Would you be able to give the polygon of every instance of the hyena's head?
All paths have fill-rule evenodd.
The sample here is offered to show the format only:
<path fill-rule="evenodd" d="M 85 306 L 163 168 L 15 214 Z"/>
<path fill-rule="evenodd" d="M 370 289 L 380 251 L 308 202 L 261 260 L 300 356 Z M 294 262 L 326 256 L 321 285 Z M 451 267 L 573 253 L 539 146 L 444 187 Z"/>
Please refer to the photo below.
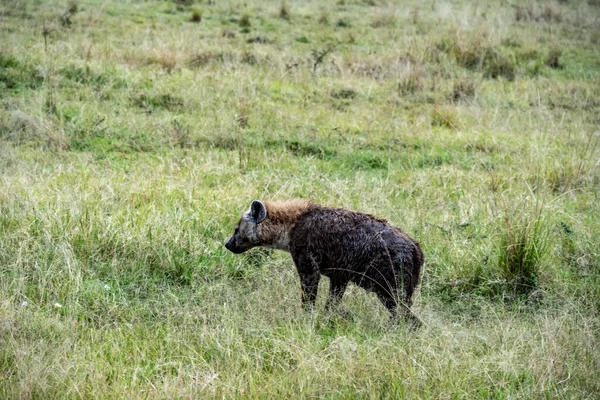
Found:
<path fill-rule="evenodd" d="M 267 239 L 265 230 L 262 225 L 267 216 L 267 210 L 264 204 L 258 200 L 254 200 L 251 205 L 249 210 L 241 217 L 236 227 L 233 235 L 225 245 L 227 249 L 236 254 L 242 253 L 256 246 L 264 245 Z"/>

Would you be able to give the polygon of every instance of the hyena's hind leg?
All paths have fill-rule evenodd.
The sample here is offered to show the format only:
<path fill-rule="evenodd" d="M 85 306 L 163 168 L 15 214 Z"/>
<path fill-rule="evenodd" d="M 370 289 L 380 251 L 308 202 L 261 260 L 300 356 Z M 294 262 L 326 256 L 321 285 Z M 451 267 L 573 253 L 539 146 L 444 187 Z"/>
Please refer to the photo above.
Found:
<path fill-rule="evenodd" d="M 422 325 L 421 321 L 411 310 L 412 301 L 410 299 L 402 298 L 402 288 L 400 287 L 396 296 L 391 296 L 387 294 L 377 293 L 378 297 L 391 314 L 391 319 L 394 324 L 400 323 L 400 316 L 412 331 Z"/>
<path fill-rule="evenodd" d="M 400 304 L 403 319 L 406 323 L 410 324 L 412 330 L 413 329 L 418 328 L 422 325 L 422 321 L 412 312 L 411 307 L 412 303 L 410 300 L 406 300 Z"/>
<path fill-rule="evenodd" d="M 413 293 L 416 286 L 415 281 L 410 279 L 405 273 L 396 274 L 396 287 L 389 290 L 382 288 L 376 291 L 377 296 L 390 313 L 392 322 L 396 324 L 400 322 L 400 317 L 413 329 L 420 327 L 422 323 L 418 317 L 411 311 Z"/>

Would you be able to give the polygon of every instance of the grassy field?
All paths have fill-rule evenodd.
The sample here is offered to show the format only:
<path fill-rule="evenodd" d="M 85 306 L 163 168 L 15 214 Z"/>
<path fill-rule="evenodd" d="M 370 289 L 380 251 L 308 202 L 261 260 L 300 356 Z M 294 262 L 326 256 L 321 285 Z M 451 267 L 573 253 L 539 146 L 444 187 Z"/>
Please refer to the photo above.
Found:
<path fill-rule="evenodd" d="M 0 3 L 0 398 L 388 398 L 598 398 L 600 394 L 600 91 L 600 3 L 594 0 L 469 2 L 352 0 L 324 1 L 231 1 L 5 0 Z M 316 313 L 301 310 L 299 282 L 289 254 L 257 249 L 236 257 L 222 246 L 251 200 L 298 198 L 372 213 L 392 221 L 421 242 L 427 261 L 414 309 L 425 325 L 415 332 L 392 324 L 376 297 L 352 286 L 343 300 L 344 314 L 323 311 L 327 282 L 323 279 Z"/>

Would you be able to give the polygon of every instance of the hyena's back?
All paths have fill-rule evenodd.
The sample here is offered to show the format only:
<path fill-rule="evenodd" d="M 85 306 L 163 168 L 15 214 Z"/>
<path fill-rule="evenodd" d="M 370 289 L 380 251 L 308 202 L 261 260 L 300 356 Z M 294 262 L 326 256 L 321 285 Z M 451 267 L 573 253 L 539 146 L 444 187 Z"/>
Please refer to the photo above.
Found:
<path fill-rule="evenodd" d="M 333 209 L 317 206 L 309 209 L 299 217 L 290 233 L 290 251 L 299 269 L 314 269 L 333 280 L 353 282 L 367 290 L 375 292 L 385 304 L 388 299 L 391 307 L 391 297 L 395 298 L 393 305 L 399 300 L 410 308 L 413 293 L 417 285 L 421 267 L 423 263 L 423 254 L 418 244 L 402 231 L 382 220 L 366 214 L 340 209 Z M 398 300 L 400 290 L 404 292 Z"/>

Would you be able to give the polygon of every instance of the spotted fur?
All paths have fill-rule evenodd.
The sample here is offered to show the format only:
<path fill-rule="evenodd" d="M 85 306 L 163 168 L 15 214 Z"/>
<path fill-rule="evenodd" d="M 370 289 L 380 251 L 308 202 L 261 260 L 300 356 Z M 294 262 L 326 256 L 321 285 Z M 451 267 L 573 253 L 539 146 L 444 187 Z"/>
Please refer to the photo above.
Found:
<path fill-rule="evenodd" d="M 424 258 L 419 244 L 398 228 L 391 225 L 386 221 L 370 215 L 349 210 L 324 207 L 304 200 L 294 200 L 286 202 L 262 202 L 254 200 L 248 212 L 243 215 L 226 247 L 234 253 L 241 253 L 253 247 L 261 246 L 279 249 L 290 253 L 295 263 L 301 281 L 303 306 L 314 307 L 320 277 L 324 275 L 330 279 L 330 289 L 327 308 L 338 305 L 349 282 L 375 293 L 394 318 L 397 317 L 397 308 L 401 307 L 402 315 L 418 324 L 418 320 L 410 310 L 413 294 L 419 282 L 420 273 Z"/>

